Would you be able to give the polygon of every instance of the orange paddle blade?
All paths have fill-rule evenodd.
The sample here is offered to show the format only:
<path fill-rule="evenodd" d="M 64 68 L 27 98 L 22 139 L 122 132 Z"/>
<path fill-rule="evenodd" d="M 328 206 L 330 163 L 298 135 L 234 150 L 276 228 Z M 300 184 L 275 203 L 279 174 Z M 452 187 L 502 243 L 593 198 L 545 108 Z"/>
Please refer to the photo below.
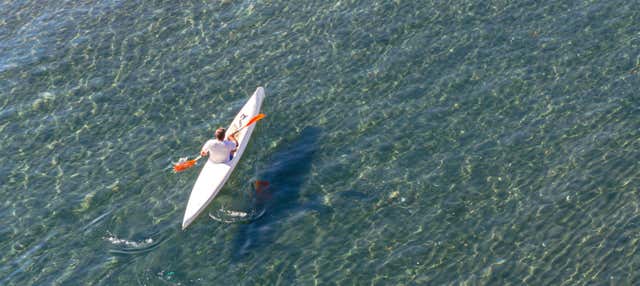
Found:
<path fill-rule="evenodd" d="M 232 135 L 234 135 L 238 133 L 245 128 L 256 122 L 260 120 L 266 116 L 265 114 L 260 113 L 252 118 L 249 122 L 239 129 L 232 133 Z"/>
<path fill-rule="evenodd" d="M 266 115 L 261 113 L 257 115 L 252 118 L 245 126 L 245 127 L 250 125 L 254 123 L 259 120 L 260 120 L 266 116 Z"/>
<path fill-rule="evenodd" d="M 173 168 L 174 170 L 174 172 L 181 172 L 190 168 L 195 165 L 195 164 L 197 161 L 197 159 L 192 159 L 194 160 L 190 160 L 182 162 L 176 163 Z"/>

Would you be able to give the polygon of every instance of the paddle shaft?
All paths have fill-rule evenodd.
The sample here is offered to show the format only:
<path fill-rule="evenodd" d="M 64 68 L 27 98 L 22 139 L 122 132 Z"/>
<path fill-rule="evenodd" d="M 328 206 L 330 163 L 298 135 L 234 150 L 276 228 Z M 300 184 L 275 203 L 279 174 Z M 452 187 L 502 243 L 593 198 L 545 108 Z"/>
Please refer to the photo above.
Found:
<path fill-rule="evenodd" d="M 250 125 L 245 125 L 247 126 L 244 126 L 237 130 L 232 133 L 229 137 L 234 136 L 238 133 L 245 128 L 249 126 Z"/>
<path fill-rule="evenodd" d="M 233 132 L 230 136 L 234 136 L 239 132 L 245 128 L 255 123 L 265 117 L 265 115 L 263 114 L 259 114 L 255 116 L 246 124 L 246 125 L 237 130 Z"/>

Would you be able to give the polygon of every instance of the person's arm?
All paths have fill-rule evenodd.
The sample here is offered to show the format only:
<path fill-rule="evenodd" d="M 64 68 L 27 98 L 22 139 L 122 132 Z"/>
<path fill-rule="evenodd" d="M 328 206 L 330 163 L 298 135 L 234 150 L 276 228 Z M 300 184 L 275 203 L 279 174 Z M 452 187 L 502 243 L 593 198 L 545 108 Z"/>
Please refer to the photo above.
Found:
<path fill-rule="evenodd" d="M 235 146 L 236 147 L 231 150 L 231 154 L 234 154 L 236 152 L 239 145 L 237 139 L 235 138 L 235 134 L 231 134 L 228 138 L 230 141 L 234 142 Z"/>
<path fill-rule="evenodd" d="M 230 140 L 235 143 L 236 147 L 237 148 L 239 144 L 238 143 L 237 139 L 235 138 L 235 134 L 231 134 L 228 138 Z"/>
<path fill-rule="evenodd" d="M 200 152 L 200 154 L 203 158 L 204 157 L 208 155 L 208 149 L 207 151 L 208 144 L 208 140 L 203 146 Z"/>

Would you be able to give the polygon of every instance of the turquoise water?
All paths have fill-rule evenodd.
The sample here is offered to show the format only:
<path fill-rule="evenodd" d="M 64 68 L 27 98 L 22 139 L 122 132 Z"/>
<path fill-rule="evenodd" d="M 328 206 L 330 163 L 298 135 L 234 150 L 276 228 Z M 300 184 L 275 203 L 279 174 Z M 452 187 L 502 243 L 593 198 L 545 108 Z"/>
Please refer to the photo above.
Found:
<path fill-rule="evenodd" d="M 0 171 L 2 203 L 0 210 L 0 285 L 13 285 L 485 285 L 631 285 L 639 282 L 640 202 L 638 195 L 640 183 L 640 33 L 637 1 L 245 1 L 0 1 Z M 193 157 L 218 126 L 226 126 L 258 85 L 267 88 L 263 111 L 268 116 L 258 123 L 250 144 L 234 174 L 214 202 L 185 232 L 179 227 L 198 168 L 174 175 L 170 165 L 183 157 Z M 270 182 L 268 187 L 255 189 L 255 180 Z"/>

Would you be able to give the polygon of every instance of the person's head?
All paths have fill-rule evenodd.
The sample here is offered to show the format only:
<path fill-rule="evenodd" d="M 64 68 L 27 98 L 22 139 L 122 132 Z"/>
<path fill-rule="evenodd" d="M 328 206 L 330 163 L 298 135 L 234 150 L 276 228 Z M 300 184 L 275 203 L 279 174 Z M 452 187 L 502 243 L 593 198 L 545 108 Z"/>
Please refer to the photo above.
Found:
<path fill-rule="evenodd" d="M 215 132 L 215 138 L 221 141 L 223 141 L 225 136 L 226 131 L 225 128 L 218 128 Z"/>

